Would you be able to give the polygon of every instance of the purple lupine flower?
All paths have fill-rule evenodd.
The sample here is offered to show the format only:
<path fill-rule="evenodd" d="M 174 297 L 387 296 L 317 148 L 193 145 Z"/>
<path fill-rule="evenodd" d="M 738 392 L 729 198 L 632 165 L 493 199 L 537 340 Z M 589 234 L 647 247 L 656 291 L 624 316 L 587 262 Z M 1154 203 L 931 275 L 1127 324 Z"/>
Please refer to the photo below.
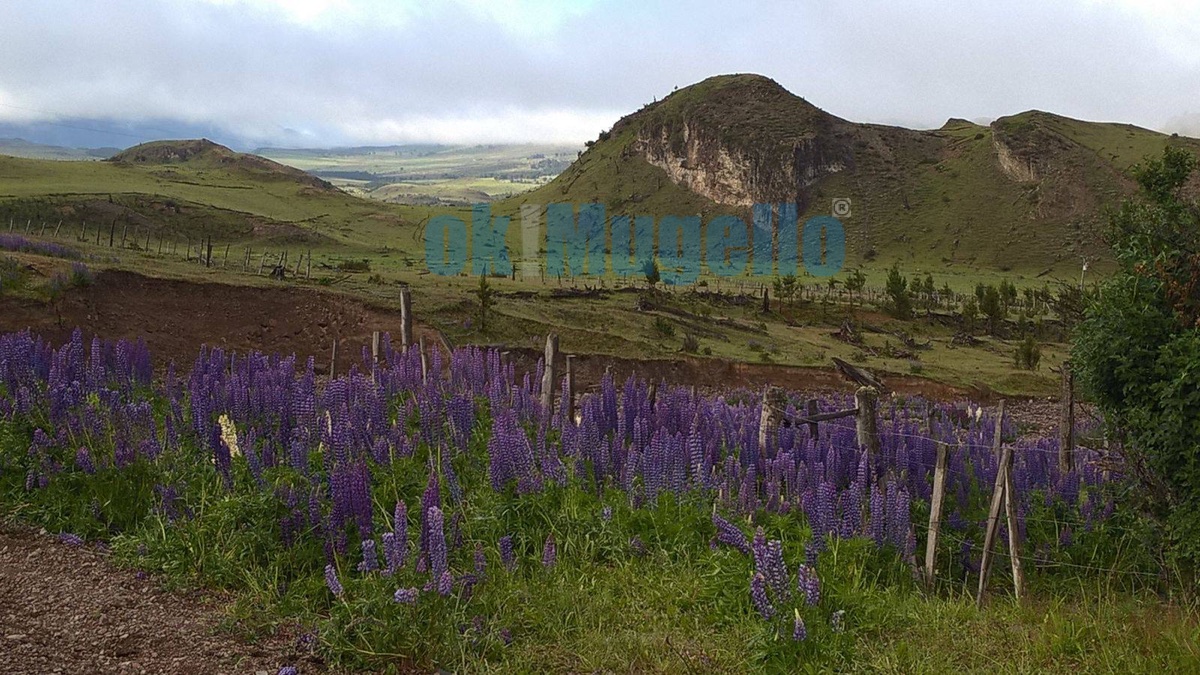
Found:
<path fill-rule="evenodd" d="M 306 652 L 310 652 L 314 650 L 317 643 L 317 639 L 315 634 L 310 632 L 305 632 L 298 636 L 296 642 L 296 647 L 298 651 Z"/>
<path fill-rule="evenodd" d="M 448 597 L 453 591 L 454 578 L 450 571 L 446 568 L 438 578 L 437 589 L 438 593 L 444 597 Z"/>
<path fill-rule="evenodd" d="M 504 535 L 499 540 L 498 544 L 503 566 L 510 572 L 514 570 L 516 565 L 512 535 Z"/>
<path fill-rule="evenodd" d="M 414 587 L 397 589 L 393 596 L 395 602 L 403 604 L 412 605 L 416 603 L 419 593 L 418 589 Z"/>
<path fill-rule="evenodd" d="M 85 473 L 90 475 L 96 473 L 96 467 L 89 451 L 86 447 L 80 447 L 76 452 L 75 461 L 79 469 Z"/>
<path fill-rule="evenodd" d="M 629 540 L 630 548 L 635 555 L 639 557 L 643 557 L 648 553 L 646 546 L 640 537 L 635 535 Z"/>
<path fill-rule="evenodd" d="M 513 641 L 513 637 L 510 629 L 506 628 L 502 628 L 499 632 L 500 637 L 505 646 L 511 645 Z"/>
<path fill-rule="evenodd" d="M 884 546 L 887 529 L 886 502 L 883 490 L 872 484 L 869 500 L 869 511 L 868 534 L 878 547 Z"/>
<path fill-rule="evenodd" d="M 548 568 L 554 566 L 556 559 L 556 544 L 552 533 L 547 536 L 544 547 L 542 557 L 542 562 L 543 566 Z"/>
<path fill-rule="evenodd" d="M 376 542 L 372 539 L 364 539 L 361 543 L 362 559 L 357 568 L 359 571 L 369 573 L 378 570 L 378 556 L 376 548 Z"/>
<path fill-rule="evenodd" d="M 602 509 L 601 518 L 606 522 L 611 521 L 613 514 L 613 510 L 611 506 L 606 506 Z"/>
<path fill-rule="evenodd" d="M 419 549 L 422 557 L 427 557 L 429 553 L 429 541 L 428 514 L 430 509 L 434 507 L 440 507 L 440 486 L 438 472 L 431 464 L 427 486 L 422 497 L 420 514 L 422 521 L 419 537 Z"/>
<path fill-rule="evenodd" d="M 474 569 L 477 575 L 482 578 L 486 569 L 487 562 L 482 543 L 477 543 L 474 552 Z"/>
<path fill-rule="evenodd" d="M 85 543 L 83 538 L 78 535 L 71 533 L 61 533 L 58 538 L 64 544 L 75 547 L 81 546 Z"/>
<path fill-rule="evenodd" d="M 796 612 L 794 620 L 793 634 L 792 635 L 794 641 L 804 641 L 807 637 L 807 632 L 805 624 L 802 617 Z"/>
<path fill-rule="evenodd" d="M 444 527 L 444 515 L 440 508 L 434 506 L 427 511 L 426 518 L 428 532 L 430 569 L 431 575 L 434 579 L 439 579 L 448 568 L 446 543 Z"/>
<path fill-rule="evenodd" d="M 344 589 L 337 576 L 336 570 L 332 564 L 325 566 L 325 577 L 326 585 L 335 597 L 340 597 L 344 594 Z"/>
<path fill-rule="evenodd" d="M 814 568 L 807 565 L 801 565 L 798 570 L 798 588 L 800 592 L 804 594 L 806 603 L 811 606 L 818 605 L 820 598 L 820 585 L 819 578 Z"/>
<path fill-rule="evenodd" d="M 831 616 L 831 628 L 834 633 L 842 633 L 845 628 L 845 610 L 836 610 Z"/>
<path fill-rule="evenodd" d="M 392 576 L 403 567 L 404 557 L 404 553 L 397 541 L 395 533 L 388 533 L 382 534 L 382 543 L 385 562 L 385 566 L 383 572 L 384 576 Z"/>
<path fill-rule="evenodd" d="M 1073 532 L 1069 525 L 1063 527 L 1059 534 L 1059 548 L 1067 548 L 1071 546 L 1073 542 Z"/>
<path fill-rule="evenodd" d="M 283 666 L 278 670 L 277 675 L 299 675 L 299 672 L 297 668 L 293 666 Z"/>
<path fill-rule="evenodd" d="M 733 547 L 745 554 L 750 554 L 751 552 L 746 536 L 737 526 L 714 513 L 712 517 L 712 521 L 717 531 L 716 537 L 719 542 Z"/>
<path fill-rule="evenodd" d="M 752 575 L 750 583 L 750 588 L 751 600 L 757 612 L 766 620 L 770 620 L 774 615 L 775 610 L 768 598 L 766 588 L 766 581 L 765 576 L 761 573 L 757 572 Z"/>

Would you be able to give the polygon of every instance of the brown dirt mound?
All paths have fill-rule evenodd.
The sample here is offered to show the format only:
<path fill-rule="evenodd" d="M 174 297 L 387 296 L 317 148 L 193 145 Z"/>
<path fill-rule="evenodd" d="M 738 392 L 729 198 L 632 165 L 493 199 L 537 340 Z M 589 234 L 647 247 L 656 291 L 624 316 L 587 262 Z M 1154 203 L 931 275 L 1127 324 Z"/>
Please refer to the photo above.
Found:
<path fill-rule="evenodd" d="M 67 340 L 75 326 L 106 339 L 145 339 L 159 368 L 174 360 L 179 368 L 189 368 L 202 344 L 244 352 L 256 350 L 315 358 L 318 373 L 327 372 L 333 339 L 339 340 L 338 370 L 343 373 L 353 363 L 360 363 L 363 346 L 369 349 L 372 330 L 389 332 L 398 339 L 401 324 L 398 312 L 368 307 L 363 303 L 335 293 L 281 285 L 263 288 L 151 278 L 124 271 L 105 271 L 98 274 L 94 285 L 71 292 L 56 311 L 43 303 L 0 297 L 0 331 L 8 332 L 30 328 L 56 343 Z M 426 341 L 436 344 L 436 335 L 430 330 Z"/>

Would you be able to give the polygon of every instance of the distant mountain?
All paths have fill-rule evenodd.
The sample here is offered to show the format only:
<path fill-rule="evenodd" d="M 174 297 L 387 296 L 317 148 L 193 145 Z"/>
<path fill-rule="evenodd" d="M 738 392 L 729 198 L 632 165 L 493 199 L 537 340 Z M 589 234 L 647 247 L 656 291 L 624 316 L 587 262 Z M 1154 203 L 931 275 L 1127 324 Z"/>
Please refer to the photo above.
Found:
<path fill-rule="evenodd" d="M 105 159 L 119 152 L 119 148 L 108 147 L 102 148 L 73 148 L 35 143 L 18 138 L 0 138 L 0 155 L 36 159 L 77 160 L 96 160 Z"/>
<path fill-rule="evenodd" d="M 729 75 L 705 79 L 621 119 L 553 182 L 512 201 L 533 203 L 601 201 L 618 213 L 680 214 L 746 213 L 754 202 L 794 202 L 806 216 L 832 213 L 834 201 L 849 200 L 849 215 L 842 218 L 846 228 L 849 263 L 866 260 L 915 262 L 924 267 L 946 264 L 1041 270 L 1050 267 L 1075 267 L 1083 260 L 1103 260 L 1108 252 L 1101 240 L 1104 207 L 1135 191 L 1129 171 L 1134 164 L 1172 144 L 1200 153 L 1200 141 L 1122 124 L 1087 122 L 1036 111 L 1001 118 L 986 126 L 955 118 L 934 131 L 850 122 L 821 110 L 768 78 L 756 75 Z"/>

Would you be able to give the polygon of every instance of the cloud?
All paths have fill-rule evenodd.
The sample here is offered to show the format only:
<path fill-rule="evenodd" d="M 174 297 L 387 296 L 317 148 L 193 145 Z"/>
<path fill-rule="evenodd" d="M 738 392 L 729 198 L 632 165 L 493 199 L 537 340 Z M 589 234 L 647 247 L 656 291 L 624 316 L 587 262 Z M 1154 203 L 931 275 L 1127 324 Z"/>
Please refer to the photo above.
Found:
<path fill-rule="evenodd" d="M 0 35 L 0 122 L 92 120 L 166 127 L 212 127 L 239 143 L 320 145 L 425 141 L 463 142 L 554 141 L 582 142 L 652 99 L 713 74 L 745 71 L 766 74 L 813 103 L 849 119 L 937 127 L 948 117 L 991 118 L 1035 108 L 1088 119 L 1125 121 L 1158 129 L 1194 108 L 1200 73 L 1200 16 L 1185 5 L 1164 0 L 1076 0 L 1055 4 L 1026 0 L 953 7 L 928 0 L 897 4 L 880 0 L 789 3 L 752 0 L 739 4 L 700 0 L 685 5 L 658 1 L 462 0 L 428 3 L 411 0 L 120 0 L 50 0 L 7 7 Z"/>

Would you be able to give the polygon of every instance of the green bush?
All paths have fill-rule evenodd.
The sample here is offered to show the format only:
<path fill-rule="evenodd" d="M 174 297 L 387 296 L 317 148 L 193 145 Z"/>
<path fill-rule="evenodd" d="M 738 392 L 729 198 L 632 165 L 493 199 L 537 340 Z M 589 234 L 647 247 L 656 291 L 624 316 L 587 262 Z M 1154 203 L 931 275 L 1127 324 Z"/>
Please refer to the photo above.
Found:
<path fill-rule="evenodd" d="M 1196 162 L 1187 153 L 1168 148 L 1161 159 L 1152 160 L 1134 169 L 1143 194 L 1140 199 L 1126 202 L 1111 217 L 1111 240 L 1121 269 L 1102 286 L 1099 294 L 1089 297 L 1083 318 L 1076 331 L 1072 355 L 1078 382 L 1124 439 L 1128 467 L 1140 485 L 1125 496 L 1163 533 L 1172 558 L 1194 572 L 1200 565 L 1200 330 L 1189 298 L 1194 294 L 1200 258 L 1200 210 L 1195 203 L 1185 203 L 1179 194 Z"/>
<path fill-rule="evenodd" d="M 1041 350 L 1033 336 L 1029 335 L 1018 344 L 1015 353 L 1015 362 L 1017 367 L 1027 370 L 1034 371 L 1038 370 L 1041 357 Z"/>
<path fill-rule="evenodd" d="M 661 338 L 672 338 L 675 334 L 675 327 L 670 321 L 663 317 L 660 316 L 655 318 L 652 327 L 657 336 Z"/>
<path fill-rule="evenodd" d="M 909 319 L 912 315 L 912 303 L 907 278 L 901 275 L 898 264 L 894 264 L 889 271 L 885 287 L 889 300 L 888 310 L 896 319 Z"/>

